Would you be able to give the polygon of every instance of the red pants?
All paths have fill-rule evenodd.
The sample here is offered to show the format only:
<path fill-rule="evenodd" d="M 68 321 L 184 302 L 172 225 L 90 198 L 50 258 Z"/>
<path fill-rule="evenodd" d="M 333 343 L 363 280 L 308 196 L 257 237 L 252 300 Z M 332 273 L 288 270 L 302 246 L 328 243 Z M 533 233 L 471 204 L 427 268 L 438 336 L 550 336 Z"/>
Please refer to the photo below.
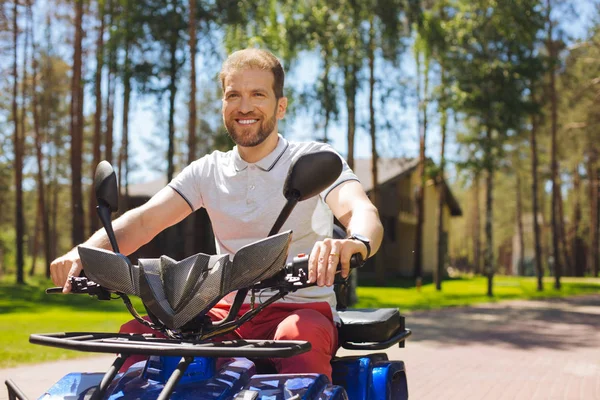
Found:
<path fill-rule="evenodd" d="M 276 303 L 267 307 L 252 319 L 231 333 L 217 337 L 217 340 L 246 339 L 283 340 L 304 340 L 310 342 L 312 347 L 310 351 L 299 355 L 287 358 L 276 358 L 270 359 L 279 373 L 321 373 L 327 375 L 331 381 L 331 360 L 338 348 L 337 329 L 333 323 L 331 309 L 327 302 L 302 304 L 288 303 Z M 122 326 L 120 333 L 157 333 L 133 319 Z M 214 320 L 222 320 L 227 314 L 229 306 L 217 305 L 207 313 Z M 134 356 L 128 358 L 121 370 L 125 370 L 134 363 L 144 360 L 144 356 Z M 243 305 L 240 314 L 248 310 L 250 305 Z"/>

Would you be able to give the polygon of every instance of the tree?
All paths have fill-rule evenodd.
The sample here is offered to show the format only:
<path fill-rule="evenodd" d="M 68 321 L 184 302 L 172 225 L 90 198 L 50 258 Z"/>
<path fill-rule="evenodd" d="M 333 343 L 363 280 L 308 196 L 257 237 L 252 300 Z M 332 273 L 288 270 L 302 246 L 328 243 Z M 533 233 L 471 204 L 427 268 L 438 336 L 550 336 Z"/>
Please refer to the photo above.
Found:
<path fill-rule="evenodd" d="M 541 241 L 540 229 L 538 220 L 539 208 L 538 174 L 538 158 L 537 141 L 538 115 L 532 112 L 530 116 L 531 122 L 530 138 L 531 150 L 532 176 L 532 183 L 531 192 L 533 203 L 532 207 L 534 236 L 534 243 L 535 261 L 537 280 L 537 291 L 543 291 L 543 277 L 544 273 L 542 265 L 542 254 L 540 241 Z M 536 105 L 536 95 L 535 82 L 530 88 L 532 102 Z"/>
<path fill-rule="evenodd" d="M 17 275 L 16 279 L 18 284 L 24 284 L 24 251 L 23 246 L 24 226 L 23 201 L 23 188 L 22 184 L 23 176 L 23 138 L 24 132 L 20 132 L 19 127 L 18 96 L 18 83 L 19 79 L 18 70 L 18 36 L 19 32 L 18 19 L 18 0 L 15 0 L 13 10 L 13 80 L 12 118 L 14 123 L 14 135 L 13 140 L 14 154 L 15 188 L 16 201 L 15 208 L 16 234 L 16 246 L 17 254 L 16 259 Z"/>
<path fill-rule="evenodd" d="M 75 33 L 71 91 L 71 122 L 70 126 L 71 148 L 71 194 L 72 216 L 72 244 L 75 246 L 84 241 L 84 219 L 82 187 L 82 163 L 83 141 L 83 94 L 82 71 L 82 47 L 83 29 L 82 25 L 83 11 L 83 0 L 77 0 L 75 4 L 75 19 L 74 23 Z"/>
<path fill-rule="evenodd" d="M 560 215 L 558 203 L 561 201 L 560 185 L 558 181 L 557 137 L 557 109 L 556 76 L 556 63 L 558 59 L 557 48 L 553 38 L 553 22 L 551 18 L 551 10 L 552 12 L 551 0 L 546 0 L 547 24 L 547 37 L 546 44 L 549 55 L 549 59 L 552 64 L 549 72 L 550 76 L 549 88 L 551 107 L 551 172 L 552 192 L 552 205 L 551 210 L 553 254 L 553 263 L 555 280 L 554 287 L 559 290 L 561 288 L 560 279 L 562 271 L 559 248 L 559 225 L 558 216 Z"/>
<path fill-rule="evenodd" d="M 94 77 L 94 93 L 95 101 L 94 128 L 92 148 L 93 157 L 92 162 L 91 177 L 93 182 L 96 167 L 101 161 L 102 118 L 103 101 L 102 96 L 102 72 L 104 65 L 104 37 L 106 13 L 106 5 L 104 0 L 99 0 L 97 4 L 98 10 L 98 19 L 100 23 L 97 34 L 96 47 L 96 71 Z M 96 206 L 94 185 L 91 184 L 88 207 L 88 222 L 90 235 L 94 233 L 99 227 L 97 214 L 95 208 Z"/>
<path fill-rule="evenodd" d="M 531 74 L 540 74 L 534 67 L 529 50 L 544 22 L 534 0 L 522 0 L 510 3 L 495 3 L 495 8 L 486 0 L 473 1 L 457 1 L 447 33 L 450 44 L 448 65 L 455 80 L 454 90 L 459 101 L 457 108 L 476 123 L 479 128 L 463 140 L 464 145 L 473 146 L 477 157 L 464 163 L 471 168 L 482 169 L 486 172 L 485 261 L 489 297 L 493 295 L 494 258 L 493 235 L 493 199 L 494 177 L 498 160 L 502 157 L 503 144 L 508 134 L 517 127 L 523 112 L 524 96 L 527 80 Z"/>
<path fill-rule="evenodd" d="M 38 209 L 42 225 L 44 247 L 45 265 L 45 276 L 50 278 L 51 248 L 51 241 L 48 208 L 46 194 L 46 186 L 44 174 L 44 157 L 42 149 L 43 141 L 42 133 L 40 125 L 38 93 L 38 86 L 37 82 L 38 76 L 38 61 L 37 48 L 32 29 L 32 85 L 31 83 L 32 112 L 34 125 L 36 158 L 37 162 L 37 181 L 38 203 Z M 29 20 L 33 23 L 33 14 L 31 1 L 27 1 Z M 32 273 L 34 264 L 32 262 Z"/>

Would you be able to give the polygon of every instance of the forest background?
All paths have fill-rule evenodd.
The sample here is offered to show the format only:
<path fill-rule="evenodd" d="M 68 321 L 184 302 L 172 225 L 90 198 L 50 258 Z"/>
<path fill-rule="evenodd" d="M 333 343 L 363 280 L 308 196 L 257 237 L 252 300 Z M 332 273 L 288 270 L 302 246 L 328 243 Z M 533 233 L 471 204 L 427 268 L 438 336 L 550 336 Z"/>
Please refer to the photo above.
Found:
<path fill-rule="evenodd" d="M 418 221 L 422 226 L 425 183 L 449 181 L 463 209 L 463 217 L 451 221 L 449 258 L 440 259 L 434 277 L 439 288 L 447 268 L 487 275 L 489 296 L 493 291 L 493 274 L 510 272 L 510 258 L 517 257 L 519 274 L 537 275 L 538 291 L 543 289 L 543 276 L 552 275 L 557 289 L 562 276 L 598 276 L 600 69 L 600 3 L 596 0 L 559 1 L 555 0 L 309 0 L 300 2 L 289 0 L 84 0 L 64 1 L 0 0 L 0 275 L 13 276 L 22 284 L 29 274 L 48 272 L 49 262 L 83 240 L 99 227 L 91 185 L 95 165 L 104 158 L 115 165 L 122 192 L 121 209 L 125 209 L 129 185 L 163 174 L 168 180 L 191 161 L 213 150 L 232 147 L 221 122 L 218 71 L 228 52 L 249 46 L 269 48 L 283 61 L 287 74 L 286 91 L 292 105 L 281 130 L 291 139 L 330 141 L 352 167 L 356 158 L 418 157 L 421 187 L 413 193 Z M 422 243 L 417 239 L 414 276 L 421 277 Z M 372 168 L 373 181 L 377 181 L 377 168 Z M 377 204 L 376 189 L 371 198 Z"/>

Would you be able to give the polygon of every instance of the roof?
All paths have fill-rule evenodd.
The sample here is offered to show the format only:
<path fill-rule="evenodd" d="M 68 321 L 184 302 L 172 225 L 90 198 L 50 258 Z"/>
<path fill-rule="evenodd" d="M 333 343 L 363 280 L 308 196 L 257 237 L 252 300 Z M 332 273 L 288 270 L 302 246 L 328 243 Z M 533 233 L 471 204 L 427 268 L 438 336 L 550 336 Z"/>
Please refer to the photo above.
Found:
<path fill-rule="evenodd" d="M 391 181 L 410 173 L 416 169 L 419 164 L 419 158 L 378 158 L 378 185 L 383 185 Z M 372 172 L 372 165 L 371 159 L 355 159 L 354 164 L 354 172 L 360 180 L 365 191 L 368 192 L 373 189 Z M 452 193 L 445 180 L 443 182 L 445 193 L 445 197 L 446 203 L 450 210 L 451 216 L 462 216 L 462 211 L 458 202 Z"/>
<path fill-rule="evenodd" d="M 378 184 L 381 185 L 393 179 L 410 172 L 418 166 L 418 159 L 404 158 L 378 158 Z M 355 159 L 353 169 L 360 181 L 365 191 L 367 192 L 373 189 L 372 172 L 372 164 L 371 159 Z"/>
<path fill-rule="evenodd" d="M 161 177 L 150 181 L 141 183 L 133 184 L 129 185 L 128 189 L 128 193 L 130 197 L 151 197 L 159 191 L 166 186 L 167 182 L 166 177 Z"/>

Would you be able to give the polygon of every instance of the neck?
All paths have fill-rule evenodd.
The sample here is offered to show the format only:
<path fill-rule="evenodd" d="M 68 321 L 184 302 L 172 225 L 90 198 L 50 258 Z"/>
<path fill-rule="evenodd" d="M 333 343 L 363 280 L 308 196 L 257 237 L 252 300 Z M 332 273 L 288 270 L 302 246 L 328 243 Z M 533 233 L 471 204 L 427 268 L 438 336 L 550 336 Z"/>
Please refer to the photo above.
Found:
<path fill-rule="evenodd" d="M 247 147 L 237 146 L 238 152 L 241 158 L 248 163 L 255 163 L 259 161 L 265 157 L 273 151 L 277 146 L 279 139 L 276 128 L 262 143 L 256 146 L 251 147 Z"/>

